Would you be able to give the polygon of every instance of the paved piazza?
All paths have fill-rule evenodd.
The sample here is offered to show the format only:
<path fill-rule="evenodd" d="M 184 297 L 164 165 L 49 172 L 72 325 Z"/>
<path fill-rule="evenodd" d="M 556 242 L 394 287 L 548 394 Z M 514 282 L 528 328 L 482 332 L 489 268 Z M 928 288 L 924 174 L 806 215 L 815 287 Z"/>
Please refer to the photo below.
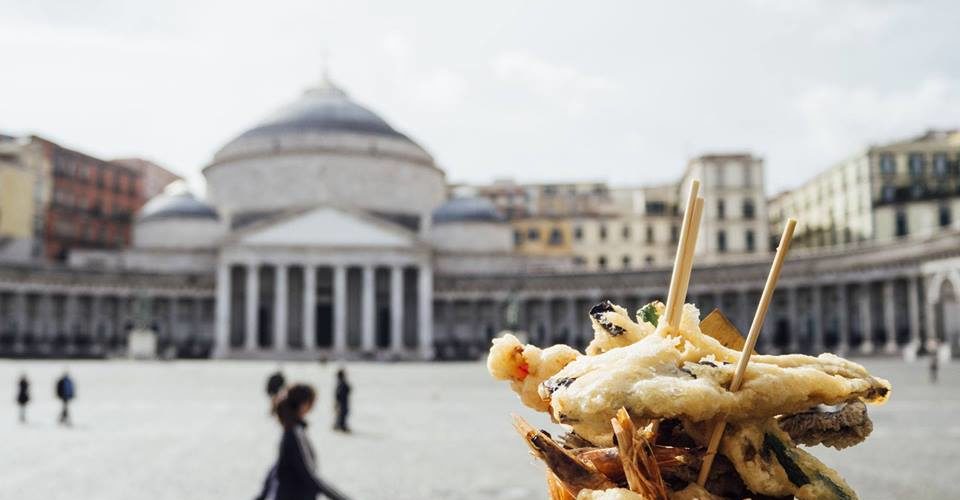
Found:
<path fill-rule="evenodd" d="M 0 432 L 3 437 L 0 468 L 3 472 L 2 497 L 24 499 L 252 499 L 274 455 L 279 429 L 267 415 L 267 402 L 262 390 L 266 375 L 278 365 L 270 362 L 184 362 L 70 361 L 69 366 L 77 383 L 79 396 L 74 409 L 75 428 L 65 429 L 56 426 L 57 405 L 53 398 L 53 381 L 68 363 L 61 361 L 4 361 L 0 363 Z M 504 385 L 491 381 L 480 363 L 444 364 L 355 364 L 348 366 L 355 390 L 354 435 L 344 436 L 331 432 L 331 389 L 335 365 L 285 364 L 289 379 L 309 381 L 320 387 L 320 404 L 311 417 L 310 431 L 318 451 L 322 473 L 357 499 L 544 499 L 541 466 L 532 460 L 510 426 L 510 411 L 540 419 L 523 409 Z M 945 366 L 938 386 L 928 385 L 926 365 L 877 360 L 866 363 L 878 374 L 890 378 L 896 391 L 887 406 L 871 408 L 876 430 L 866 443 L 842 453 L 817 448 L 815 453 L 842 473 L 863 498 L 960 498 L 960 389 L 960 364 Z M 26 371 L 33 382 L 29 425 L 18 426 L 13 402 L 16 375 Z"/>

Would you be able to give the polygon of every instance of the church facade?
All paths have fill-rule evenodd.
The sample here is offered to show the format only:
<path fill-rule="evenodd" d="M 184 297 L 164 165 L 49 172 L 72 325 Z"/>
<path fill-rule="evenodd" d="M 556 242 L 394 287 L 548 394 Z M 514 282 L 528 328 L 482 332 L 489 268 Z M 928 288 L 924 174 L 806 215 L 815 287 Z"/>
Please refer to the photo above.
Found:
<path fill-rule="evenodd" d="M 25 263 L 0 265 L 0 356 L 110 356 L 123 352 L 127 337 L 134 328 L 155 331 L 162 351 L 178 357 L 293 359 L 459 359 L 480 356 L 493 336 L 508 328 L 525 332 L 533 342 L 584 345 L 592 335 L 587 310 L 606 298 L 632 309 L 665 296 L 670 263 L 654 261 L 647 267 L 627 270 L 577 267 L 568 257 L 517 252 L 514 227 L 488 198 L 452 193 L 444 173 L 425 149 L 326 79 L 222 147 L 204 169 L 208 196 L 203 200 L 176 186 L 148 202 L 134 219 L 132 247 L 122 250 L 85 250 L 73 252 L 66 267 Z M 760 345 L 767 352 L 808 352 L 915 353 L 934 348 L 960 349 L 960 230 L 949 226 L 924 239 L 825 249 L 797 249 L 786 268 Z M 718 306 L 745 332 L 761 289 L 771 256 L 755 249 L 734 259 L 705 258 L 695 267 L 688 300 L 698 303 L 703 314 Z"/>

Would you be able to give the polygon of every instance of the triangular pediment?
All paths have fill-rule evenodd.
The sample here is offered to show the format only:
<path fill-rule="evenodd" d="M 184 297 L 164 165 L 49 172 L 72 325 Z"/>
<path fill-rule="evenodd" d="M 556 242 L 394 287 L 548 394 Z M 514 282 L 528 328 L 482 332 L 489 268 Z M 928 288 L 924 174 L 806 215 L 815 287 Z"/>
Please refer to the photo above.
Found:
<path fill-rule="evenodd" d="M 241 245 L 266 246 L 381 248 L 386 247 L 411 247 L 417 244 L 415 236 L 409 231 L 386 222 L 380 221 L 369 215 L 355 213 L 332 207 L 317 207 L 277 221 L 259 226 L 240 236 L 238 241 Z"/>

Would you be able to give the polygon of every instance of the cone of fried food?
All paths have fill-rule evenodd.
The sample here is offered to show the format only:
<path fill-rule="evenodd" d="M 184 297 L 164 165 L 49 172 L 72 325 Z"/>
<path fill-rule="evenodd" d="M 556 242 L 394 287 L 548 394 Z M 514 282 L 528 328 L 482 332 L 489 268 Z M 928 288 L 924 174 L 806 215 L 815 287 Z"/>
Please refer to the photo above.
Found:
<path fill-rule="evenodd" d="M 624 308 L 604 300 L 589 311 L 595 336 L 583 353 L 563 344 L 544 348 L 523 344 L 511 334 L 494 340 L 486 365 L 494 378 L 507 381 L 526 407 L 546 413 L 566 431 L 556 438 L 515 416 L 515 427 L 534 455 L 546 464 L 548 490 L 551 499 L 603 500 L 752 498 L 855 499 L 857 495 L 837 473 L 797 446 L 822 444 L 840 449 L 863 441 L 872 429 L 864 403 L 885 403 L 891 389 L 888 381 L 870 375 L 864 367 L 829 353 L 817 356 L 752 354 L 759 327 L 755 317 L 746 353 L 742 334 L 716 309 L 702 321 L 695 305 L 683 304 L 693 245 L 683 246 L 683 237 L 696 232 L 697 199 L 688 204 L 692 227 L 685 225 L 667 304 L 655 301 L 639 309 L 633 318 Z M 738 369 L 741 355 L 750 355 Z M 709 442 L 715 434 L 715 453 Z M 740 387 L 730 387 L 736 377 Z M 673 292 L 680 289 L 679 301 Z"/>

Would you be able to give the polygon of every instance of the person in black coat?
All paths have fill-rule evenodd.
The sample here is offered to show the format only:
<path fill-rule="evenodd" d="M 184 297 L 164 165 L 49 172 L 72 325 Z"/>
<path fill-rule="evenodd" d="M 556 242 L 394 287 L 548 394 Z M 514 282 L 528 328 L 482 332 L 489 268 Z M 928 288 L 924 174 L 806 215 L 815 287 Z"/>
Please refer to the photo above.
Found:
<path fill-rule="evenodd" d="M 20 408 L 19 419 L 21 423 L 26 423 L 26 406 L 30 400 L 29 389 L 29 382 L 25 374 L 22 374 L 19 380 L 17 397 L 16 401 Z"/>
<path fill-rule="evenodd" d="M 315 452 L 306 434 L 307 425 L 304 419 L 314 405 L 316 394 L 313 388 L 305 384 L 295 384 L 279 395 L 275 400 L 275 413 L 283 429 L 277 462 L 270 471 L 258 500 L 315 500 L 318 494 L 333 500 L 347 500 L 346 496 L 318 476 Z"/>
<path fill-rule="evenodd" d="M 350 432 L 347 420 L 349 412 L 349 400 L 351 388 L 346 379 L 345 370 L 342 368 L 337 371 L 337 384 L 335 390 L 335 404 L 336 418 L 334 430 L 345 432 Z"/>

